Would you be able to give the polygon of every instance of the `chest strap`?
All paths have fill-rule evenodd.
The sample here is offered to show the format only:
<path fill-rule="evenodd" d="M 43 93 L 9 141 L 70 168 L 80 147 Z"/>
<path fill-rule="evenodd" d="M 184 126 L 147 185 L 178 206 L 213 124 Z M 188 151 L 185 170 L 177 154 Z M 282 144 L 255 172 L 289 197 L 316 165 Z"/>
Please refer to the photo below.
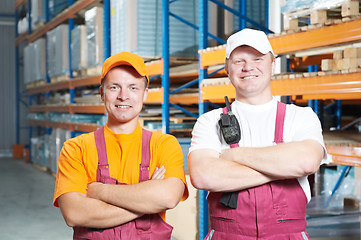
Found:
<path fill-rule="evenodd" d="M 108 161 L 105 141 L 104 132 L 104 127 L 97 129 L 94 133 L 95 141 L 97 150 L 98 160 L 97 181 L 102 182 L 102 179 L 110 178 L 109 169 L 109 165 Z M 139 182 L 149 180 L 150 157 L 150 143 L 152 132 L 142 128 L 142 157 L 140 166 L 139 171 Z"/>
<path fill-rule="evenodd" d="M 281 102 L 278 102 L 277 105 L 277 113 L 276 117 L 275 130 L 274 141 L 276 144 L 283 143 L 283 133 L 284 123 L 286 108 L 286 104 Z"/>

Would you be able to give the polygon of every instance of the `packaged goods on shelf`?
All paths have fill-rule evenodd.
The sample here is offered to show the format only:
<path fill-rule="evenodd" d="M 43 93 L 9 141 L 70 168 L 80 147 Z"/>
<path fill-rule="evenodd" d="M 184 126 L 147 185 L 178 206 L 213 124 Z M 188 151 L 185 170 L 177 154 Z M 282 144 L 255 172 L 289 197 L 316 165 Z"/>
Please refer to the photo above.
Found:
<path fill-rule="evenodd" d="M 87 50 L 88 66 L 102 65 L 103 61 L 103 34 L 104 36 L 103 29 L 103 7 L 93 7 L 93 8 L 85 12 L 85 22 L 87 34 Z"/>
<path fill-rule="evenodd" d="M 339 179 L 343 170 L 344 170 L 345 166 L 339 165 L 337 165 L 333 167 L 325 167 L 324 172 L 321 177 L 324 180 L 320 181 L 323 182 L 323 186 L 321 186 L 321 195 L 330 196 L 334 187 Z M 352 167 L 348 175 L 342 179 L 342 183 L 335 193 L 335 195 L 354 195 L 355 187 L 354 189 L 355 183 L 355 169 L 353 168 Z"/>
<path fill-rule="evenodd" d="M 31 83 L 31 70 L 30 65 L 31 61 L 30 50 L 31 47 L 30 44 L 24 47 L 24 59 L 23 57 L 24 65 L 23 71 L 24 77 L 24 83 L 27 84 Z"/>
<path fill-rule="evenodd" d="M 44 38 L 40 38 L 35 41 L 31 43 L 24 47 L 24 81 L 26 84 L 34 82 L 39 80 L 43 80 L 46 78 L 45 67 L 45 40 Z"/>
<path fill-rule="evenodd" d="M 53 128 L 51 133 L 49 136 L 49 147 L 48 152 L 49 150 L 48 159 L 48 168 L 49 168 L 51 172 L 56 173 L 57 171 L 57 165 L 58 161 L 57 161 L 60 154 L 61 149 L 65 141 L 70 138 L 70 132 L 71 131 L 58 128 Z"/>
<path fill-rule="evenodd" d="M 47 104 L 69 104 L 70 102 L 70 93 L 65 93 L 55 92 L 57 93 L 52 93 L 48 98 L 47 100 Z"/>
<path fill-rule="evenodd" d="M 140 0 L 136 1 L 128 0 L 111 0 L 111 54 L 113 55 L 122 51 L 129 51 L 134 52 L 146 58 L 149 58 L 162 56 L 162 20 L 161 16 L 162 8 L 161 0 Z M 169 52 L 172 57 L 197 57 L 197 31 L 174 18 L 170 18 L 169 36 L 170 38 Z M 174 2 L 170 7 L 170 11 L 196 25 L 197 17 L 197 1 L 192 0 Z"/>
<path fill-rule="evenodd" d="M 42 80 L 46 78 L 46 62 L 45 57 L 46 43 L 44 38 L 40 38 L 33 42 L 34 57 L 32 61 L 34 62 L 35 80 L 35 81 L 40 80 Z"/>
<path fill-rule="evenodd" d="M 17 22 L 17 33 L 20 35 L 28 32 L 28 17 L 25 17 L 21 19 Z"/>
<path fill-rule="evenodd" d="M 74 70 L 78 70 L 86 68 L 87 64 L 87 53 L 88 55 L 87 49 L 87 45 L 86 26 L 84 25 L 79 25 L 75 27 L 74 28 L 71 33 L 71 37 L 72 41 L 71 40 L 72 68 Z"/>
<path fill-rule="evenodd" d="M 87 114 L 71 114 L 69 120 L 70 122 L 75 123 L 96 123 L 101 119 L 103 115 Z"/>
<path fill-rule="evenodd" d="M 48 57 L 47 55 L 48 65 L 48 75 L 51 77 L 67 74 L 69 73 L 69 52 L 68 48 L 69 40 L 69 30 L 68 25 L 62 24 L 47 33 L 47 49 Z"/>
<path fill-rule="evenodd" d="M 47 115 L 43 113 L 30 113 L 27 115 L 27 119 L 30 120 L 47 120 Z"/>
<path fill-rule="evenodd" d="M 45 166 L 46 165 L 45 148 L 45 144 L 46 140 L 45 139 L 45 135 L 36 137 L 30 139 L 31 146 L 31 158 L 32 162 L 41 166 Z"/>
<path fill-rule="evenodd" d="M 31 15 L 32 29 L 36 29 L 44 24 L 45 20 L 46 20 L 45 15 L 46 17 L 46 0 L 31 0 Z"/>
<path fill-rule="evenodd" d="M 51 19 L 58 15 L 60 13 L 66 8 L 67 8 L 69 4 L 69 0 L 49 0 L 49 18 Z"/>
<path fill-rule="evenodd" d="M 312 10 L 322 9 L 326 9 L 331 8 L 336 6 L 340 6 L 340 5 L 349 0 L 286 0 L 284 4 L 281 7 L 281 11 L 282 13 L 286 13 L 293 12 L 299 10 L 309 10 L 314 9 Z"/>

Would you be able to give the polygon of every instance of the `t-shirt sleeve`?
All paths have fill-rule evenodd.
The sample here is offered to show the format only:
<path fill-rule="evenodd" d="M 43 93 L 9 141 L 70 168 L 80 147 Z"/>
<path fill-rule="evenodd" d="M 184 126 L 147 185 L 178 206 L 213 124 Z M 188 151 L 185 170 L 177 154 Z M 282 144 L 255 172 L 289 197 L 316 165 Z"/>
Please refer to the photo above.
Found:
<path fill-rule="evenodd" d="M 221 111 L 215 110 L 207 113 L 200 116 L 194 126 L 192 133 L 192 138 L 190 147 L 189 152 L 200 149 L 211 149 L 221 153 L 222 148 L 222 144 L 223 138 L 221 138 L 220 130 L 218 124 L 218 119 L 219 121 Z"/>
<path fill-rule="evenodd" d="M 302 111 L 300 111 L 296 114 L 295 119 L 297 119 L 295 123 L 298 127 L 294 127 L 295 130 L 292 138 L 291 141 L 301 141 L 305 140 L 310 139 L 314 140 L 318 142 L 322 145 L 324 149 L 324 153 L 323 162 L 327 160 L 327 155 L 322 133 L 322 127 L 319 119 L 315 112 L 310 108 L 308 107 L 304 107 L 306 108 L 302 108 L 301 107 Z"/>
<path fill-rule="evenodd" d="M 187 199 L 189 195 L 185 177 L 184 164 L 184 159 L 181 147 L 179 143 L 175 137 L 170 135 L 163 134 L 160 141 L 157 145 L 157 150 L 159 154 L 159 167 L 164 166 L 166 170 L 165 174 L 165 178 L 172 177 L 176 177 L 182 180 L 185 185 L 185 189 L 181 200 L 183 201 Z"/>
<path fill-rule="evenodd" d="M 82 154 L 81 147 L 82 141 L 80 137 L 78 137 L 66 141 L 63 146 L 58 159 L 58 169 L 56 178 L 56 182 L 54 194 L 53 205 L 58 207 L 57 199 L 64 193 L 73 192 L 78 192 L 86 194 L 88 179 L 82 158 Z"/>

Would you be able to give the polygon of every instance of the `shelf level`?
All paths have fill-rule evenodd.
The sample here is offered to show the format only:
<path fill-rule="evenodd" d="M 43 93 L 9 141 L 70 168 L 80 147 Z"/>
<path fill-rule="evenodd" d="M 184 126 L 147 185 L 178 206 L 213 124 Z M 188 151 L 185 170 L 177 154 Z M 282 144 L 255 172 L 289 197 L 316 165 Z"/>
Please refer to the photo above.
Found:
<path fill-rule="evenodd" d="M 275 54 L 284 54 L 313 48 L 326 47 L 337 44 L 353 42 L 361 40 L 361 19 L 357 19 L 330 26 L 326 26 L 319 28 L 302 32 L 292 33 L 270 38 L 269 39 Z M 225 45 L 214 48 L 200 51 L 200 65 L 203 69 L 216 64 L 224 64 L 225 56 Z"/>
<path fill-rule="evenodd" d="M 29 113 L 44 113 L 48 112 L 67 113 L 79 113 L 100 114 L 105 114 L 105 112 L 104 105 L 88 105 L 74 104 L 71 104 L 67 105 L 39 105 L 29 106 Z"/>
<path fill-rule="evenodd" d="M 358 167 L 361 167 L 361 147 L 344 146 L 340 146 L 326 145 L 327 152 L 332 156 L 332 164 L 342 165 Z"/>
<path fill-rule="evenodd" d="M 278 96 L 293 96 L 302 95 L 304 99 L 338 99 L 342 100 L 351 99 L 361 99 L 361 72 L 356 73 L 336 74 L 321 76 L 307 77 L 288 79 L 276 80 L 272 80 L 271 83 L 272 94 Z M 224 95 L 228 95 L 229 98 L 235 98 L 235 92 L 234 88 L 230 83 L 225 85 L 214 85 L 202 87 L 201 92 L 202 101 L 223 102 Z"/>
<path fill-rule="evenodd" d="M 96 124 L 92 124 L 86 123 L 88 124 L 76 123 L 70 123 L 60 122 L 41 120 L 29 120 L 28 123 L 32 126 L 40 126 L 48 128 L 59 128 L 68 130 L 73 131 L 87 132 L 91 132 L 97 130 L 100 126 Z"/>

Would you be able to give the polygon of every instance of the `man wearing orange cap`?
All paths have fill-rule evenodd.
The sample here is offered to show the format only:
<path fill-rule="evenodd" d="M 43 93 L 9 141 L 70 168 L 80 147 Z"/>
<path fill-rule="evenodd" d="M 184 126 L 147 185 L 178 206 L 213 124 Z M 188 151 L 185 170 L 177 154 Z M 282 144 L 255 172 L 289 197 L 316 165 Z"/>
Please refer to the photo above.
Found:
<path fill-rule="evenodd" d="M 59 207 L 67 224 L 74 228 L 74 239 L 170 239 L 172 227 L 165 222 L 165 210 L 174 208 L 181 200 L 185 200 L 188 196 L 184 173 L 182 149 L 177 141 L 173 136 L 157 132 L 153 133 L 142 128 L 138 121 L 139 115 L 148 92 L 149 79 L 143 59 L 134 53 L 122 52 L 108 58 L 103 65 L 100 91 L 108 116 L 106 125 L 94 132 L 81 135 L 65 142 L 59 157 L 57 177 L 53 205 Z"/>

